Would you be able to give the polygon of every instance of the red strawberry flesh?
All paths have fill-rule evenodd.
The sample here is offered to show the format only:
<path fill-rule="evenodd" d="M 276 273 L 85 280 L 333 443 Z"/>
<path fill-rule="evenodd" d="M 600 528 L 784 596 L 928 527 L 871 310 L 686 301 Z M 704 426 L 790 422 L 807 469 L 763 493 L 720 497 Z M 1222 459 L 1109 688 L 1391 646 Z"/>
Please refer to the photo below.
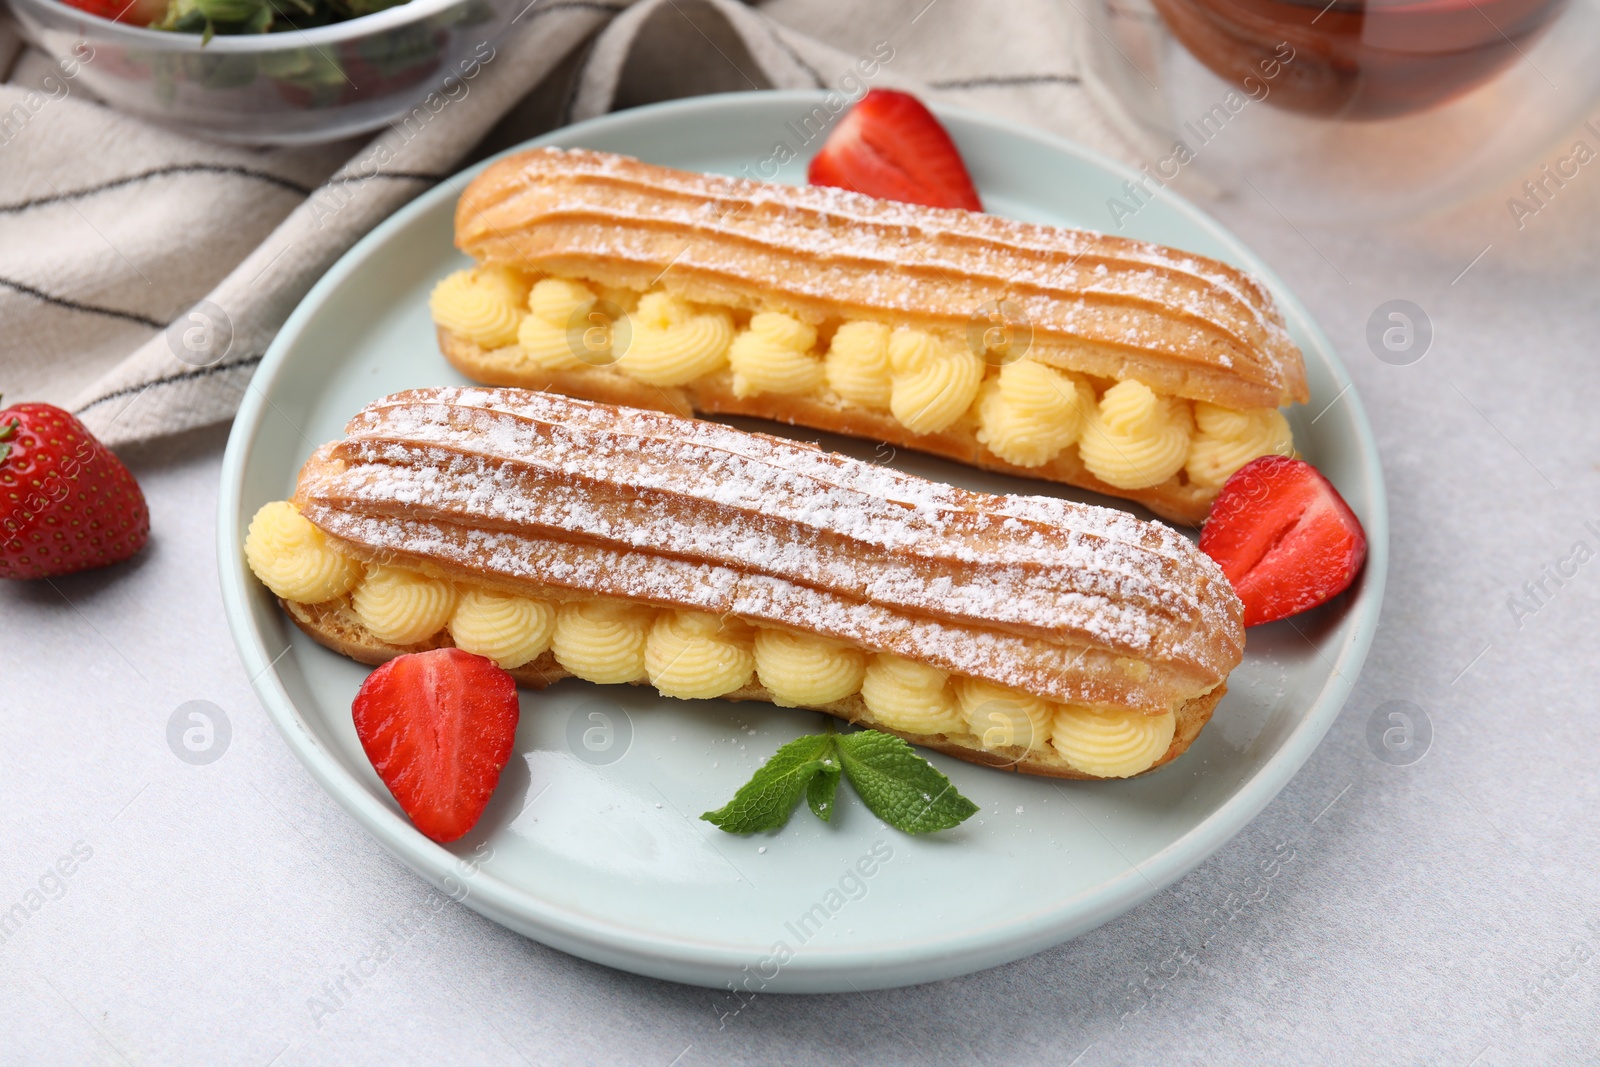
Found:
<path fill-rule="evenodd" d="M 809 166 L 808 179 L 812 184 L 850 189 L 873 197 L 934 207 L 982 211 L 981 203 L 966 167 L 948 132 L 916 97 L 894 90 L 873 89 L 841 119 Z"/>
<path fill-rule="evenodd" d="M 1320 605 L 1348 588 L 1360 570 L 1366 555 L 1366 537 L 1358 519 L 1330 482 L 1310 464 L 1283 456 L 1260 457 L 1236 472 L 1222 488 L 1201 533 L 1200 548 L 1219 563 L 1245 607 L 1244 622 L 1246 627 L 1274 621 Z"/>
<path fill-rule="evenodd" d="M 452 647 L 400 656 L 378 667 L 361 687 L 351 709 L 355 728 L 370 762 L 403 810 L 422 833 L 441 844 L 456 840 L 470 831 L 479 819 L 511 755 L 519 711 L 515 680 L 491 660 Z"/>
<path fill-rule="evenodd" d="M 99 17 L 138 26 L 145 26 L 164 17 L 168 6 L 165 0 L 67 0 L 70 6 Z"/>

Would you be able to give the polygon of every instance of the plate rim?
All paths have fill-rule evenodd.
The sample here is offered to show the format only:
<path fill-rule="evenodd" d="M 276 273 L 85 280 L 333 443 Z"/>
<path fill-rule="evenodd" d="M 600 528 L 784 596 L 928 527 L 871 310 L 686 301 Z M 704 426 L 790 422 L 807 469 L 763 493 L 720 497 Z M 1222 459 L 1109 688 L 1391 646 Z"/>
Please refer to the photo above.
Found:
<path fill-rule="evenodd" d="M 378 800 L 318 742 L 274 670 L 265 639 L 252 622 L 241 542 L 243 481 L 256 433 L 271 404 L 268 394 L 290 352 L 319 306 L 393 237 L 442 200 L 457 197 L 465 182 L 499 158 L 537 145 L 581 143 L 590 132 L 655 121 L 661 117 L 714 119 L 721 110 L 821 102 L 823 90 L 767 91 L 692 96 L 612 113 L 547 132 L 449 176 L 378 224 L 342 255 L 298 302 L 250 378 L 224 453 L 218 499 L 217 550 L 225 617 L 255 693 L 295 757 L 329 795 L 388 851 L 427 881 L 500 925 L 576 956 L 651 977 L 722 988 L 729 977 L 755 962 L 749 949 L 646 931 L 572 910 L 467 865 Z M 1350 407 L 1358 464 L 1370 488 L 1367 569 L 1347 610 L 1354 621 L 1309 709 L 1274 754 L 1210 815 L 1142 862 L 1050 908 L 998 928 L 988 926 L 952 937 L 903 941 L 891 950 L 819 946 L 797 956 L 764 991 L 841 991 L 909 985 L 964 974 L 1006 963 L 1081 935 L 1150 899 L 1193 870 L 1240 833 L 1300 770 L 1330 728 L 1352 691 L 1377 629 L 1387 577 L 1389 538 L 1386 490 L 1377 445 L 1357 390 L 1334 346 L 1293 292 L 1248 246 L 1197 205 L 1169 189 L 1165 191 L 1175 208 L 1219 242 L 1235 250 L 1267 285 L 1283 312 L 1319 349 Z M 1130 180 L 1141 177 L 1136 169 L 1081 145 L 1015 121 L 969 108 L 929 104 L 938 115 L 993 128 Z"/>

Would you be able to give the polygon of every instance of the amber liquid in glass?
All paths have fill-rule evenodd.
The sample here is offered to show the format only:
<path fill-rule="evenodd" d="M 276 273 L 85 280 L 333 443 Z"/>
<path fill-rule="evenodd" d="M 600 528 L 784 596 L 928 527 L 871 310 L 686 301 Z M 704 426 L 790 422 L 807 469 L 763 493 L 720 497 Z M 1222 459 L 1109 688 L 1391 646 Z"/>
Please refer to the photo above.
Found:
<path fill-rule="evenodd" d="M 1448 101 L 1484 83 L 1512 63 L 1519 62 L 1535 39 L 1564 8 L 1568 0 L 1332 0 L 1151 0 L 1176 38 L 1197 58 L 1218 75 L 1249 90 L 1270 72 L 1268 101 L 1305 113 L 1361 119 L 1385 118 L 1420 111 Z"/>

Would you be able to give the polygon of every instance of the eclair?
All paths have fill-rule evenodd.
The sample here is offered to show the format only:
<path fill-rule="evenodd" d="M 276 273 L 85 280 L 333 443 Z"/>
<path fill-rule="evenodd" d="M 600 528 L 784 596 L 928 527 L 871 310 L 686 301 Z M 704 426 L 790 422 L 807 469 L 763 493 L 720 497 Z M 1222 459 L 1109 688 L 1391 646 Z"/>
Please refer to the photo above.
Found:
<path fill-rule="evenodd" d="M 834 188 L 773 184 L 680 171 L 600 152 L 546 148 L 519 153 L 492 165 L 470 183 L 458 202 L 454 239 L 477 264 L 443 278 L 429 301 L 443 355 L 470 379 L 682 414 L 746 415 L 891 443 L 1001 472 L 1050 480 L 1132 500 L 1171 520 L 1197 525 L 1227 478 L 1254 457 L 1295 451 L 1282 407 L 1308 399 L 1303 361 L 1268 290 L 1250 276 L 1213 259 L 1142 242 L 976 213 L 888 202 Z"/>
<path fill-rule="evenodd" d="M 1161 766 L 1186 750 L 1210 717 L 1243 650 L 1242 607 L 1219 568 L 1175 530 L 1112 510 L 1055 499 L 970 493 L 798 443 L 652 410 L 619 407 L 522 389 L 441 388 L 399 393 L 374 402 L 349 422 L 344 439 L 319 448 L 302 468 L 294 496 L 259 508 L 242 547 L 249 566 L 303 631 L 329 648 L 367 664 L 449 644 L 492 659 L 532 688 L 570 676 L 601 684 L 643 683 L 672 698 L 754 700 L 821 711 L 973 762 L 1063 778 L 1120 778 Z"/>

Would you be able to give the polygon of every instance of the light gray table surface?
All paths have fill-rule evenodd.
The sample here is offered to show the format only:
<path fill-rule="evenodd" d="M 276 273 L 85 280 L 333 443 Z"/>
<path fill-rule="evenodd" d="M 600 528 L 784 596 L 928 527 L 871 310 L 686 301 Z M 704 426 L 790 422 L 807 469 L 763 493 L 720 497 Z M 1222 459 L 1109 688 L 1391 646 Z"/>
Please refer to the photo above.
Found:
<path fill-rule="evenodd" d="M 1347 362 L 1378 436 L 1389 486 L 1393 559 L 1382 623 L 1352 699 L 1305 769 L 1239 837 L 1166 893 L 1086 936 L 1007 967 L 921 987 L 863 994 L 759 998 L 735 1014 L 731 996 L 617 973 L 522 939 L 454 903 L 433 911 L 428 888 L 371 840 L 297 765 L 254 698 L 222 618 L 212 540 L 223 430 L 196 433 L 130 455 L 156 518 L 153 543 L 135 564 L 115 571 L 0 588 L 0 909 L 43 900 L 0 944 L 0 1062 L 88 1063 L 621 1062 L 645 1064 L 1047 1062 L 1079 1064 L 1301 1062 L 1496 1064 L 1600 1061 L 1600 907 L 1594 680 L 1600 561 L 1573 562 L 1533 613 L 1513 613 L 1507 600 L 1585 543 L 1600 553 L 1599 359 L 1600 173 L 1585 171 L 1519 231 L 1505 205 L 1511 186 L 1423 225 L 1296 230 L 1257 199 L 1207 205 L 1272 264 L 1318 317 Z M 1436 331 L 1430 352 L 1409 367 L 1380 363 L 1364 340 L 1372 310 L 1395 297 L 1417 302 Z M 180 762 L 166 740 L 171 712 L 192 699 L 223 708 L 232 732 L 223 757 L 206 766 Z M 1381 763 L 1368 741 L 1369 721 L 1392 699 L 1420 706 L 1434 735 L 1425 757 L 1407 766 Z M 357 962 L 385 935 L 395 949 L 375 974 Z M 1275 856 L 1277 878 L 1254 877 Z"/>

